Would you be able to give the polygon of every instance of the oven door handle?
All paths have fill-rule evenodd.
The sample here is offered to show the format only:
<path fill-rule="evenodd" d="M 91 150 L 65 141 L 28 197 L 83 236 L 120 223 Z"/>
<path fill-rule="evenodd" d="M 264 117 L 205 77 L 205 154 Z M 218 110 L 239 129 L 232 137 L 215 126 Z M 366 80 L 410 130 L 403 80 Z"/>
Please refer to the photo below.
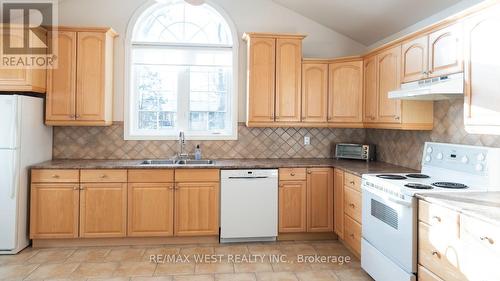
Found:
<path fill-rule="evenodd" d="M 366 186 L 361 187 L 367 191 L 367 192 L 371 193 L 380 198 L 387 201 L 390 201 L 399 205 L 401 205 L 405 207 L 410 208 L 412 207 L 412 202 L 410 202 L 396 198 L 392 197 L 382 193 L 377 190 L 367 186 Z"/>

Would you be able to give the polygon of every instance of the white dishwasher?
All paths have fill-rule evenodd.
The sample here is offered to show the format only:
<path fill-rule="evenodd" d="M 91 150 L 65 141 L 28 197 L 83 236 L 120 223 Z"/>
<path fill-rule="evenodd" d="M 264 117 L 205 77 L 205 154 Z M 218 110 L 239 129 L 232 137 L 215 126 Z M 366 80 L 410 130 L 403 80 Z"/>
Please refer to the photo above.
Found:
<path fill-rule="evenodd" d="M 256 170 L 221 170 L 221 235 L 220 239 L 221 243 L 257 241 L 275 241 L 278 233 L 278 170 L 274 169 L 260 169 Z"/>

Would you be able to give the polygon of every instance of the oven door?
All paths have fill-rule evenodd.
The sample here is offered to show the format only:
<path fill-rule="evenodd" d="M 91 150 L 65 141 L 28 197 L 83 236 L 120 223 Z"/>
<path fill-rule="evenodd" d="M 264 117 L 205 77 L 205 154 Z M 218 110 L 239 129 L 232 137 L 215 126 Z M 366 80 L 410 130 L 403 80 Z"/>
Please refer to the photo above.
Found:
<path fill-rule="evenodd" d="M 409 273 L 415 273 L 417 268 L 416 261 L 417 252 L 416 251 L 416 222 L 417 206 L 416 198 L 411 196 L 406 196 L 402 199 L 382 192 L 369 186 L 363 185 L 362 202 L 362 233 L 363 239 L 370 244 L 399 267 Z"/>

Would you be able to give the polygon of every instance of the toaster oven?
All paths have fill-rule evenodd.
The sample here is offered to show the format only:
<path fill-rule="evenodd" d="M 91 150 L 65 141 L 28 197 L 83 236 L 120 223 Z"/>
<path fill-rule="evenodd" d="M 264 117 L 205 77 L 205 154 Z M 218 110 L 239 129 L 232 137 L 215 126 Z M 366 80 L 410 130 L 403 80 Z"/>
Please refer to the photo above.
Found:
<path fill-rule="evenodd" d="M 375 160 L 375 145 L 369 144 L 353 144 L 341 143 L 335 145 L 335 150 L 334 157 L 338 159 L 356 159 L 360 160 L 371 161 Z"/>

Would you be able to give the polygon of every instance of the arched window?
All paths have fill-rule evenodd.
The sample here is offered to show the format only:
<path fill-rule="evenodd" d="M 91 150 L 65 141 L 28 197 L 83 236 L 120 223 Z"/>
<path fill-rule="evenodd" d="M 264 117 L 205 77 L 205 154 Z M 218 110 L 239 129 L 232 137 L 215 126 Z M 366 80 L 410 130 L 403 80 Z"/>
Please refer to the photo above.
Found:
<path fill-rule="evenodd" d="M 192 5 L 182 0 L 156 2 L 143 11 L 132 24 L 128 52 L 130 57 L 129 66 L 130 75 L 125 116 L 125 138 L 130 139 L 175 139 L 182 130 L 188 139 L 237 139 L 237 97 L 235 77 L 237 41 L 233 41 L 236 33 L 225 18 L 213 7 L 208 4 Z"/>

